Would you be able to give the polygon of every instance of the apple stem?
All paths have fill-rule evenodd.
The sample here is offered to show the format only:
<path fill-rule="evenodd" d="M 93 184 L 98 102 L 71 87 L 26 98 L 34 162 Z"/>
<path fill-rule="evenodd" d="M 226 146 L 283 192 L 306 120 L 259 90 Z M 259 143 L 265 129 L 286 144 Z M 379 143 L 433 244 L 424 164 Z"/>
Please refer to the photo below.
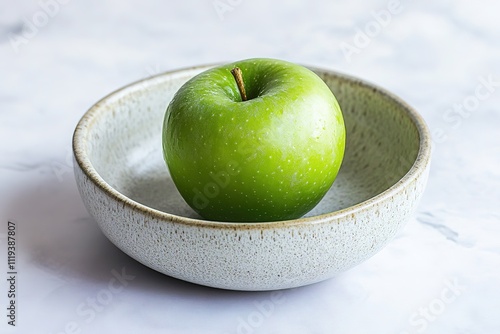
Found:
<path fill-rule="evenodd" d="M 240 68 L 238 67 L 236 67 L 232 69 L 231 72 L 237 84 L 241 97 L 242 101 L 246 101 L 247 99 L 246 93 L 242 76 L 242 72 Z"/>

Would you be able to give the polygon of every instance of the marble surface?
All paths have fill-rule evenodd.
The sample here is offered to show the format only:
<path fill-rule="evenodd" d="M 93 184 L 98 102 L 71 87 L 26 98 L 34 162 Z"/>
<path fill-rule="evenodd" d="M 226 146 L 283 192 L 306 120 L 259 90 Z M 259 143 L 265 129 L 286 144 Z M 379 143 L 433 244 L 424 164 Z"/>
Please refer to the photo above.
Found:
<path fill-rule="evenodd" d="M 500 135 L 500 40 L 500 3 L 490 1 L 443 0 L 438 2 L 396 1 L 302 1 L 194 0 L 173 2 L 159 1 L 76 1 L 64 0 L 14 1 L 0 0 L 0 268 L 0 333 L 272 333 L 430 333 L 487 334 L 500 332 Z M 247 58 L 257 56 L 273 57 L 353 74 L 386 87 L 416 107 L 427 121 L 434 135 L 433 162 L 428 186 L 415 216 L 387 247 L 365 263 L 337 277 L 315 285 L 277 292 L 248 293 L 211 289 L 176 280 L 150 270 L 123 254 L 105 238 L 84 208 L 72 176 L 71 137 L 76 123 L 89 106 L 114 89 L 160 72 L 188 66 Z M 7 265 L 8 221 L 16 223 L 16 327 L 7 324 L 9 279 Z"/>

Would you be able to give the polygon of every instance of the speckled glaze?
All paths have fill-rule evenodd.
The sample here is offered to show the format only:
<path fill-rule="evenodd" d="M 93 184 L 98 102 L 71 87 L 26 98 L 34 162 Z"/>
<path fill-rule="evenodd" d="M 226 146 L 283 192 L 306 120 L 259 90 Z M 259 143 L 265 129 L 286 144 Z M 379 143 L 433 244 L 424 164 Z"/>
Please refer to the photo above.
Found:
<path fill-rule="evenodd" d="M 388 92 L 364 81 L 337 73 L 313 68 L 326 82 L 338 99 L 343 111 L 347 130 L 346 154 L 338 178 L 324 199 L 304 217 L 296 220 L 262 223 L 229 223 L 202 220 L 182 199 L 169 176 L 162 154 L 161 137 L 162 120 L 168 103 L 179 87 L 191 77 L 211 66 L 205 66 L 167 73 L 138 82 L 112 93 L 94 105 L 81 119 L 74 133 L 75 176 L 84 203 L 107 237 L 127 254 L 143 264 L 167 275 L 206 286 L 238 290 L 270 290 L 297 287 L 327 279 L 364 261 L 381 249 L 409 219 L 423 192 L 429 171 L 431 145 L 429 132 L 423 120 L 412 108 Z"/>

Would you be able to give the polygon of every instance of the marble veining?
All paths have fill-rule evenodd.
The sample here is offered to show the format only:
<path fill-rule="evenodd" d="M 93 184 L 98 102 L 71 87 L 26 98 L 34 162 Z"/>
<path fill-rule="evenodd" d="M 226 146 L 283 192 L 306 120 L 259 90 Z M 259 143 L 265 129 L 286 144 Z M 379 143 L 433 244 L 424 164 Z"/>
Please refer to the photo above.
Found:
<path fill-rule="evenodd" d="M 426 333 L 497 334 L 500 330 L 500 289 L 500 213 L 498 207 L 500 195 L 500 138 L 497 134 L 500 123 L 500 45 L 498 41 L 500 4 L 493 1 L 442 0 L 438 2 L 392 1 L 378 0 L 369 2 L 188 0 L 180 2 L 84 1 L 43 0 L 39 1 L 10 1 L 0 12 L 0 257 L 5 268 L 7 220 L 15 221 L 18 229 L 18 285 L 19 327 L 10 329 L 3 315 L 0 322 L 0 333 L 107 333 L 111 332 L 186 333 Z M 156 273 L 127 256 L 109 242 L 85 210 L 74 181 L 70 138 L 79 119 L 92 104 L 119 86 L 169 70 L 201 64 L 229 61 L 258 56 L 273 57 L 351 74 L 383 86 L 403 98 L 423 115 L 433 134 L 434 149 L 429 182 L 414 217 L 386 248 L 368 261 L 330 280 L 300 288 L 276 292 L 247 293 L 223 291 L 190 284 Z M 0 305 L 6 305 L 7 282 L 2 278 L 0 285 Z"/>

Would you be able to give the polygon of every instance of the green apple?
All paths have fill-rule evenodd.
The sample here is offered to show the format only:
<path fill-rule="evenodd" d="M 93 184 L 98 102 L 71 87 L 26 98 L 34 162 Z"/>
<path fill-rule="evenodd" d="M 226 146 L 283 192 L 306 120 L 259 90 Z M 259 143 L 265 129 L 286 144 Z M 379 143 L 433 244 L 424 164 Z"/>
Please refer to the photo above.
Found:
<path fill-rule="evenodd" d="M 204 218 L 210 220 L 241 222 L 258 222 L 295 219 L 310 211 L 324 196 L 335 180 L 343 159 L 345 144 L 345 128 L 342 113 L 338 103 L 328 86 L 312 71 L 302 66 L 281 60 L 256 58 L 244 60 L 210 69 L 190 79 L 177 91 L 166 111 L 163 127 L 163 152 L 173 181 L 185 201 Z"/>

